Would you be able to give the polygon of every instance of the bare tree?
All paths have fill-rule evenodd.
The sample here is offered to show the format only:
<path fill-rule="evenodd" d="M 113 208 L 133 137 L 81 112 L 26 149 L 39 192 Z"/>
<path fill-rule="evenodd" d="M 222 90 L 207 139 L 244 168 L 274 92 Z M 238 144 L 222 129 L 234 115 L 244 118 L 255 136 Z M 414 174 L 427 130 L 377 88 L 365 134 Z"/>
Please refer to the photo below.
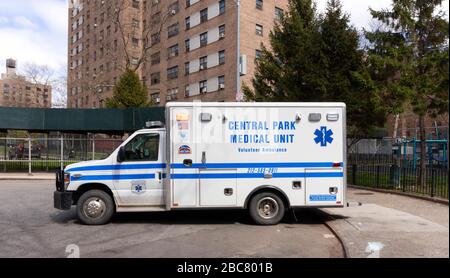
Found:
<path fill-rule="evenodd" d="M 20 74 L 21 75 L 25 77 L 28 81 L 34 84 L 49 85 L 51 85 L 51 82 L 53 77 L 55 73 L 49 66 L 45 65 L 40 65 L 33 63 L 25 63 L 22 68 Z"/>
<path fill-rule="evenodd" d="M 55 108 L 66 108 L 67 106 L 67 68 L 65 67 L 63 71 L 55 76 L 55 78 L 53 78 L 51 83 L 52 87 L 52 107 Z"/>
<path fill-rule="evenodd" d="M 65 108 L 67 103 L 67 70 L 64 66 L 62 72 L 57 72 L 46 65 L 41 65 L 33 63 L 25 63 L 20 72 L 21 77 L 22 75 L 25 79 L 33 84 L 38 84 L 52 87 L 52 107 L 59 108 Z"/>
<path fill-rule="evenodd" d="M 169 18 L 177 13 L 179 9 L 178 2 L 168 7 L 167 11 L 161 11 L 155 14 L 150 21 L 145 20 L 141 22 L 136 22 L 134 18 L 124 15 L 132 9 L 133 1 L 129 0 L 117 1 L 118 5 L 114 6 L 113 21 L 120 35 L 120 51 L 117 49 L 110 46 L 107 50 L 112 57 L 117 58 L 122 54 L 125 59 L 124 66 L 119 65 L 118 67 L 122 70 L 132 70 L 136 72 L 144 62 L 148 62 L 150 50 L 159 43 L 165 24 Z M 142 23 L 142 28 L 140 27 Z"/>

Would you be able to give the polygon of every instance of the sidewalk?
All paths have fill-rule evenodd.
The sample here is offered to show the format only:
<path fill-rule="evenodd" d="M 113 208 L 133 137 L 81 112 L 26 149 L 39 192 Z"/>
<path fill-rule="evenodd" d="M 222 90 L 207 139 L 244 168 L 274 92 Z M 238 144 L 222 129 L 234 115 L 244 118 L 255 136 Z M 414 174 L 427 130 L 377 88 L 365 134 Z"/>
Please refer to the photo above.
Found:
<path fill-rule="evenodd" d="M 449 257 L 449 205 L 393 194 L 377 192 L 352 188 L 348 188 L 347 201 L 352 203 L 361 202 L 362 206 L 354 206 L 343 208 L 333 208 L 321 209 L 334 218 L 327 222 L 341 238 L 347 250 L 349 257 Z"/>
<path fill-rule="evenodd" d="M 25 172 L 17 173 L 8 173 L 0 172 L 0 180 L 55 180 L 55 173 L 51 172 L 47 173 L 32 173 L 30 176 L 29 174 Z"/>

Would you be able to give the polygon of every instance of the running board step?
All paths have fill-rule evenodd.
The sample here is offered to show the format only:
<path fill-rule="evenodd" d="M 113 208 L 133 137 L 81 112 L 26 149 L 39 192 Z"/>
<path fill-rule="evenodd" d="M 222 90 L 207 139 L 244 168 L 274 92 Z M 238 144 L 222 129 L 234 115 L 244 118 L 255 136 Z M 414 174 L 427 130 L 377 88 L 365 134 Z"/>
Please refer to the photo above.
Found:
<path fill-rule="evenodd" d="M 116 208 L 117 213 L 118 212 L 142 212 L 161 211 L 167 211 L 166 207 L 164 206 L 120 206 Z"/>

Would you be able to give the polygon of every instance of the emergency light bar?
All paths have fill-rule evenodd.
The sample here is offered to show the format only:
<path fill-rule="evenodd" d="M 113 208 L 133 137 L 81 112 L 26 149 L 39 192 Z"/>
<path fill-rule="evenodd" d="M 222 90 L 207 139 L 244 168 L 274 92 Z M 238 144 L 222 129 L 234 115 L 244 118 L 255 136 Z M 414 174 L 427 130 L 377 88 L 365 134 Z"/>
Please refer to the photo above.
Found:
<path fill-rule="evenodd" d="M 148 128 L 160 128 L 164 127 L 164 124 L 162 122 L 158 121 L 148 121 L 145 123 L 145 127 Z"/>

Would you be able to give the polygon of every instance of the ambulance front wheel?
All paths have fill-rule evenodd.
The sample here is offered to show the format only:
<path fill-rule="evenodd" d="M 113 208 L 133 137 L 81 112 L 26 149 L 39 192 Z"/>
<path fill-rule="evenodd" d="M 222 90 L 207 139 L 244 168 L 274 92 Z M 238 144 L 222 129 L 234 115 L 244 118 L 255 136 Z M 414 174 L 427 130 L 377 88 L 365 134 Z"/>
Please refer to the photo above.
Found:
<path fill-rule="evenodd" d="M 277 224 L 281 221 L 284 216 L 285 212 L 285 206 L 283 201 L 278 195 L 271 192 L 263 192 L 254 196 L 251 200 L 249 206 L 249 211 L 250 215 L 255 222 L 260 225 L 273 225 Z"/>
<path fill-rule="evenodd" d="M 109 194 L 101 190 L 89 190 L 81 195 L 77 203 L 76 210 L 78 219 L 84 224 L 89 225 L 102 225 L 108 223 L 112 217 L 114 213 L 114 202 Z"/>

